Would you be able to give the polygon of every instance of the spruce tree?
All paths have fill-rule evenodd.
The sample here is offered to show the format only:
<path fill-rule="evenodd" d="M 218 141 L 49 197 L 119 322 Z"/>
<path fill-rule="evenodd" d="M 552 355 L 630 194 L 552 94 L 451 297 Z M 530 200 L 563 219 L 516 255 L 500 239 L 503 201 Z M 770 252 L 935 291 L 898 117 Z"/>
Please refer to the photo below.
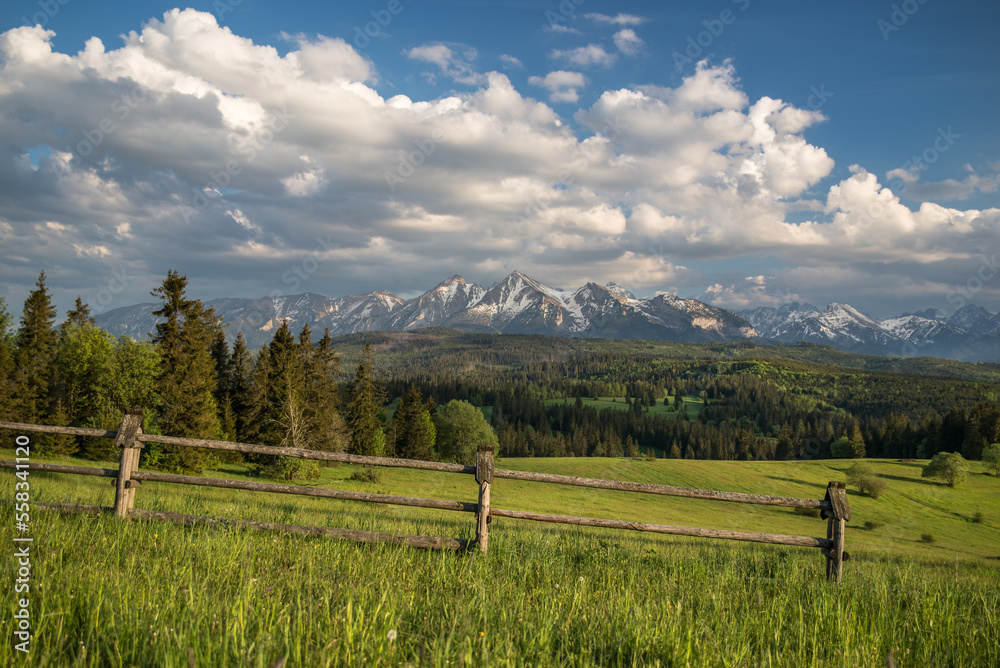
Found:
<path fill-rule="evenodd" d="M 308 324 L 300 336 L 305 369 L 305 394 L 306 412 L 312 432 L 311 445 L 313 449 L 328 451 L 342 451 L 347 447 L 348 441 L 346 425 L 340 413 L 340 388 L 338 384 L 338 378 L 340 371 L 340 360 L 332 346 L 332 339 L 328 329 L 315 347 L 303 344 L 309 340 Z"/>
<path fill-rule="evenodd" d="M 11 328 L 13 321 L 13 316 L 8 312 L 5 298 L 0 295 L 0 420 L 12 421 L 16 419 L 16 412 L 13 403 L 13 396 L 12 392 L 15 372 L 15 356 L 14 339 L 11 333 Z"/>
<path fill-rule="evenodd" d="M 436 433 L 430 413 L 421 395 L 419 388 L 411 384 L 407 392 L 401 400 L 394 416 L 393 424 L 396 428 L 396 439 L 395 454 L 401 458 L 428 460 L 433 458 Z"/>
<path fill-rule="evenodd" d="M 205 309 L 200 301 L 186 299 L 187 278 L 170 269 L 162 286 L 150 293 L 163 299 L 163 306 L 153 314 L 165 318 L 165 322 L 157 324 L 153 340 L 160 355 L 161 372 L 158 385 L 160 399 L 159 426 L 165 434 L 192 438 L 215 439 L 221 435 L 215 393 L 217 384 L 215 362 L 211 353 L 211 346 L 221 326 L 212 309 Z M 207 464 L 211 455 L 210 451 L 177 446 L 163 448 L 162 465 L 172 469 L 200 471 Z"/>
<path fill-rule="evenodd" d="M 370 343 L 366 343 L 355 376 L 351 389 L 351 398 L 348 406 L 347 421 L 350 432 L 349 452 L 355 454 L 381 456 L 385 455 L 385 438 L 379 413 L 385 400 L 385 394 L 381 384 L 373 377 L 372 358 L 373 354 Z"/>
<path fill-rule="evenodd" d="M 48 415 L 49 384 L 52 378 L 53 364 L 57 343 L 57 336 L 53 327 L 56 315 L 56 311 L 45 283 L 45 272 L 41 270 L 35 289 L 30 293 L 24 304 L 21 325 L 16 334 L 15 345 L 16 370 L 14 384 L 16 400 L 16 413 L 20 421 L 32 423 L 44 423 Z"/>
<path fill-rule="evenodd" d="M 252 398 L 253 370 L 254 364 L 242 332 L 239 332 L 233 345 L 228 365 L 229 375 L 229 394 L 231 409 L 233 416 L 233 430 L 232 437 L 237 441 L 246 442 L 251 440 L 248 427 Z"/>

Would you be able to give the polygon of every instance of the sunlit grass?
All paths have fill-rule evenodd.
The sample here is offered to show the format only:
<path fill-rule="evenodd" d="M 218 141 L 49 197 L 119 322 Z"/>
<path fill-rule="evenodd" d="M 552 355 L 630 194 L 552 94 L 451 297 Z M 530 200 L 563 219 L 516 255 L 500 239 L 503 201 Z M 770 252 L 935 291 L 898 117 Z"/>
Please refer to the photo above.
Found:
<path fill-rule="evenodd" d="M 900 666 L 981 666 L 999 664 L 1000 562 L 975 556 L 1000 556 L 997 523 L 997 479 L 973 475 L 966 490 L 927 485 L 917 470 L 913 480 L 892 480 L 889 494 L 876 501 L 850 494 L 855 528 L 870 518 L 886 522 L 879 530 L 849 529 L 844 581 L 836 587 L 823 579 L 823 557 L 815 550 L 564 527 L 498 519 L 491 525 L 490 554 L 437 552 L 226 528 L 209 528 L 33 511 L 32 520 L 32 666 L 187 666 L 190 651 L 199 666 L 266 666 L 284 656 L 289 666 L 432 665 L 722 665 L 839 666 L 884 665 L 890 650 Z M 135 498 L 138 508 L 238 519 L 472 538 L 472 515 L 331 500 L 145 483 Z M 689 525 L 825 535 L 825 522 L 776 509 L 497 480 L 493 490 L 495 506 Z M 827 480 L 841 479 L 848 462 L 704 462 L 508 459 L 500 467 L 820 498 Z M 322 486 L 473 501 L 476 485 L 470 476 L 386 469 L 379 484 L 351 481 L 352 466 L 323 468 Z M 33 500 L 112 505 L 114 492 L 109 480 L 32 472 Z M 0 484 L 0 500 L 13 497 L 13 475 L 6 471 Z M 907 471 L 901 462 L 874 462 L 886 476 Z M 4 643 L 0 658 L 6 666 L 16 660 L 10 643 Z M 227 464 L 215 477 L 238 477 L 243 468 Z M 983 525 L 961 519 L 975 508 L 985 514 Z M 4 535 L 11 536 L 11 507 L 4 503 Z M 921 530 L 937 535 L 933 546 L 919 543 Z M 5 614 L 0 628 L 10 638 L 11 614 Z"/>

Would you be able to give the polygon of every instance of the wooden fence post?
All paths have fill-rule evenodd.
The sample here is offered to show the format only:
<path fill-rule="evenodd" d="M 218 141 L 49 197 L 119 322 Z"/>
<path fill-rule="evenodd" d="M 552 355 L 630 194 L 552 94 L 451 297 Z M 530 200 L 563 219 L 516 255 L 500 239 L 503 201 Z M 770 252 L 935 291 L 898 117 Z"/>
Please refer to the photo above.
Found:
<path fill-rule="evenodd" d="M 115 440 L 115 446 L 121 448 L 119 472 L 116 482 L 116 491 L 114 507 L 114 514 L 118 517 L 126 517 L 133 505 L 136 488 L 141 484 L 138 480 L 132 480 L 132 473 L 137 469 L 142 442 L 137 439 L 138 435 L 142 433 L 144 415 L 142 409 L 131 408 L 127 410 L 119 427 Z"/>
<path fill-rule="evenodd" d="M 844 482 L 830 481 L 828 485 L 826 500 L 832 504 L 832 510 L 824 510 L 822 516 L 828 518 L 827 538 L 833 541 L 833 547 L 821 550 L 827 558 L 826 572 L 828 581 L 841 582 L 843 563 L 849 559 L 849 555 L 844 549 L 846 526 L 845 522 L 851 519 L 851 515 L 846 493 L 846 486 Z"/>
<path fill-rule="evenodd" d="M 477 451 L 476 479 L 479 484 L 479 506 L 476 518 L 477 523 L 476 532 L 476 539 L 480 552 L 487 553 L 488 549 L 488 525 L 490 521 L 490 506 L 491 486 L 494 468 L 494 446 L 480 445 Z"/>

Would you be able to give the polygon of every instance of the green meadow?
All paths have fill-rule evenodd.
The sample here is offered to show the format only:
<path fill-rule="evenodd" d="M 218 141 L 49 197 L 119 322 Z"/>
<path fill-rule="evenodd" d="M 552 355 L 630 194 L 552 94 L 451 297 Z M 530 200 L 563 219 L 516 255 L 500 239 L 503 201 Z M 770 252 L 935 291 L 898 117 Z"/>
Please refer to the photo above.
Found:
<path fill-rule="evenodd" d="M 0 650 L 3 665 L 64 666 L 272 666 L 284 659 L 286 666 L 535 666 L 883 666 L 890 659 L 898 666 L 984 666 L 1000 664 L 1000 482 L 975 461 L 967 483 L 955 490 L 920 477 L 922 462 L 870 461 L 890 487 L 877 501 L 848 490 L 854 519 L 848 525 L 844 579 L 840 586 L 826 582 L 819 550 L 552 525 L 494 517 L 488 554 L 441 552 L 238 529 L 197 527 L 32 510 L 30 606 L 34 636 L 26 658 L 7 641 Z M 136 495 L 135 507 L 216 517 L 472 539 L 472 514 L 146 482 Z M 497 479 L 493 487 L 494 507 L 679 525 L 825 536 L 825 521 L 778 508 L 614 492 Z M 849 461 L 759 462 L 542 458 L 499 460 L 501 468 L 821 499 L 828 480 L 844 480 Z M 475 501 L 476 485 L 471 476 L 385 468 L 378 483 L 352 479 L 356 466 L 323 467 L 321 479 L 307 484 L 343 489 Z M 114 492 L 108 479 L 31 472 L 31 500 L 111 506 Z M 245 467 L 228 463 L 205 475 L 245 478 Z M 13 472 L 3 472 L 0 499 L 14 498 Z M 12 638 L 13 595 L 7 595 L 3 636 Z M 4 502 L 4 535 L 11 546 L 12 505 Z"/>

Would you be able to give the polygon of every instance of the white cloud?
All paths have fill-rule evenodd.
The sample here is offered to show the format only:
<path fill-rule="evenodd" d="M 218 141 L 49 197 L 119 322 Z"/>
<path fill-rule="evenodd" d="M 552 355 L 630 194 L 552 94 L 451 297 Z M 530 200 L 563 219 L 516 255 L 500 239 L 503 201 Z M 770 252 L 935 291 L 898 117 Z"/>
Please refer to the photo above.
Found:
<path fill-rule="evenodd" d="M 631 29 L 626 28 L 621 30 L 614 34 L 613 40 L 617 48 L 624 54 L 630 56 L 635 56 L 645 46 L 645 42 Z"/>
<path fill-rule="evenodd" d="M 643 289 L 705 289 L 732 304 L 791 285 L 799 292 L 877 281 L 870 290 L 944 286 L 982 251 L 1000 245 L 1000 209 L 963 210 L 925 201 L 915 211 L 861 166 L 820 193 L 818 185 L 834 171 L 831 156 L 805 136 L 824 116 L 769 97 L 748 98 L 731 63 L 699 66 L 676 86 L 609 89 L 574 115 L 575 129 L 549 105 L 526 96 L 502 73 L 479 74 L 474 92 L 429 100 L 378 94 L 376 68 L 341 39 L 296 37 L 296 47 L 284 54 L 219 27 L 210 13 L 169 11 L 110 50 L 94 38 L 75 56 L 53 52 L 51 31 L 19 27 L 0 36 L 0 275 L 7 286 L 30 286 L 43 263 L 59 298 L 81 295 L 100 309 L 142 301 L 170 268 L 189 274 L 203 296 L 252 296 L 292 290 L 287 280 L 306 257 L 318 265 L 295 289 L 334 293 L 429 284 L 460 270 L 485 283 L 505 269 L 520 268 L 551 282 L 572 285 L 579 279 L 614 280 Z M 671 261 L 664 250 L 702 268 L 755 254 L 778 258 L 790 268 L 763 279 L 701 274 Z M 472 76 L 473 55 L 460 45 L 435 43 L 412 48 L 407 55 L 450 77 Z M 528 80 L 561 102 L 572 101 L 589 82 L 582 72 L 559 70 Z M 129 288 L 107 304 L 95 300 L 121 267 L 128 268 Z M 993 178 L 971 172 L 949 192 L 994 192 Z M 906 187 L 933 186 L 912 178 Z"/>
<path fill-rule="evenodd" d="M 578 90 L 586 85 L 586 77 L 581 73 L 558 70 L 548 73 L 545 77 L 533 76 L 529 78 L 529 84 L 545 88 L 550 91 L 550 101 L 555 102 L 562 102 L 575 103 L 579 100 Z"/>
<path fill-rule="evenodd" d="M 574 65 L 581 67 L 588 67 L 593 66 L 608 67 L 613 64 L 616 59 L 615 54 L 608 54 L 602 46 L 597 44 L 590 44 L 586 46 L 568 50 L 554 50 L 550 52 L 549 57 L 556 59 L 563 59 Z"/>
<path fill-rule="evenodd" d="M 904 198 L 921 202 L 935 200 L 963 200 L 980 194 L 996 192 L 1000 186 L 1000 173 L 989 176 L 980 176 L 972 166 L 967 164 L 964 169 L 969 173 L 963 180 L 947 179 L 937 182 L 921 182 L 919 168 L 901 169 L 890 170 L 885 177 L 891 181 L 898 181 L 902 187 L 897 189 Z M 994 171 L 1000 171 L 993 166 Z"/>
<path fill-rule="evenodd" d="M 646 18 L 635 15 L 623 13 L 619 13 L 613 16 L 597 13 L 588 13 L 583 16 L 597 23 L 602 24 L 621 26 L 626 26 L 639 25 L 645 22 Z"/>
<path fill-rule="evenodd" d="M 483 75 L 475 71 L 472 63 L 479 57 L 476 49 L 463 45 L 453 45 L 455 49 L 443 43 L 431 43 L 409 49 L 405 54 L 411 59 L 425 62 L 439 66 L 441 73 L 458 83 L 473 85 L 481 84 L 484 79 Z"/>
<path fill-rule="evenodd" d="M 548 32 L 564 34 L 573 34 L 578 35 L 582 34 L 580 30 L 567 26 L 563 25 L 560 23 L 552 23 L 546 25 L 543 29 Z"/>
<path fill-rule="evenodd" d="M 523 64 L 517 57 L 507 54 L 502 54 L 500 57 L 501 61 L 506 65 L 519 68 L 523 68 Z"/>

